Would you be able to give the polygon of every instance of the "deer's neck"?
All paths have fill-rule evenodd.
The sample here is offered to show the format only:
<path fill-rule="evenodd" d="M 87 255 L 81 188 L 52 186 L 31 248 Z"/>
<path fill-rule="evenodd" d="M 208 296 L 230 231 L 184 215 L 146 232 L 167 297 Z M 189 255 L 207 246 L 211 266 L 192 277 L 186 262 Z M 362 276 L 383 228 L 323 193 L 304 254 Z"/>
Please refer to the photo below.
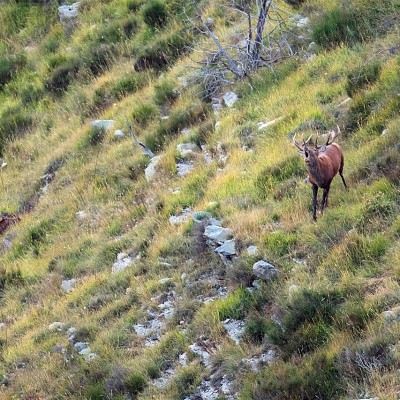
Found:
<path fill-rule="evenodd" d="M 318 158 L 315 163 L 311 165 L 308 166 L 308 170 L 309 174 L 318 186 L 320 187 L 324 185 L 324 177 L 322 173 L 321 167 Z"/>

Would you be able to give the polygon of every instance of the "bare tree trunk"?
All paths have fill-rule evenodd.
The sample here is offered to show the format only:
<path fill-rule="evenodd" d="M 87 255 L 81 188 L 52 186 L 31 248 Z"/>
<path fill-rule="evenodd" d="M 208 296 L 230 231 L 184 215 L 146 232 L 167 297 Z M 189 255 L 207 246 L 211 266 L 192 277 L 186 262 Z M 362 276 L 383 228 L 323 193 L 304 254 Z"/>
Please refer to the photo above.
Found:
<path fill-rule="evenodd" d="M 262 45 L 263 37 L 263 32 L 268 12 L 271 5 L 271 0 L 262 0 L 262 4 L 259 11 L 259 15 L 257 24 L 256 29 L 256 35 L 252 51 L 251 58 L 251 66 L 254 71 L 257 70 L 260 58 L 260 49 Z"/>

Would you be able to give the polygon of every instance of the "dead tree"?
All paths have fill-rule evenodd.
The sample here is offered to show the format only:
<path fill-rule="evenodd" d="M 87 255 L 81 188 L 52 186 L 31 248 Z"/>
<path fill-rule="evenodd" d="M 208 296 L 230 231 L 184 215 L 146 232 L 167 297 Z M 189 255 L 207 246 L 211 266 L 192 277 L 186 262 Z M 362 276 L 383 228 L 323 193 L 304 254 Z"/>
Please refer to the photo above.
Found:
<path fill-rule="evenodd" d="M 290 43 L 290 37 L 293 33 L 293 23 L 292 14 L 280 8 L 271 0 L 232 0 L 227 6 L 227 12 L 233 11 L 242 15 L 231 30 L 231 34 L 226 37 L 224 41 L 220 40 L 214 31 L 212 24 L 203 19 L 201 8 L 196 9 L 195 17 L 188 18 L 194 29 L 211 39 L 212 47 L 209 42 L 204 49 L 200 51 L 200 57 L 197 57 L 195 79 L 206 85 L 205 97 L 214 97 L 221 87 L 250 76 L 252 72 L 263 66 L 268 67 L 273 70 L 273 65 L 280 60 L 295 55 Z"/>

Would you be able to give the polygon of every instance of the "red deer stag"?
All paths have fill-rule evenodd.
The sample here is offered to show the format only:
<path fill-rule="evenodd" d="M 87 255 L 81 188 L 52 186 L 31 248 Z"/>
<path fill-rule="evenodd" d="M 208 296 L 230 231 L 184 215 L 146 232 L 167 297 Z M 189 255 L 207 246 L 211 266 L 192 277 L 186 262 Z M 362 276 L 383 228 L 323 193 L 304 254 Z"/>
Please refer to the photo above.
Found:
<path fill-rule="evenodd" d="M 299 149 L 299 153 L 304 156 L 305 161 L 309 174 L 309 181 L 312 185 L 313 193 L 313 219 L 316 220 L 317 196 L 318 188 L 323 188 L 323 194 L 321 206 L 321 213 L 328 204 L 328 196 L 331 183 L 338 171 L 346 189 L 348 188 L 344 179 L 343 175 L 344 159 L 342 149 L 337 143 L 333 143 L 340 131 L 339 126 L 337 132 L 331 131 L 329 132 L 327 140 L 325 144 L 321 146 L 317 145 L 318 135 L 315 141 L 315 147 L 313 148 L 307 146 L 311 136 L 302 143 L 296 141 L 294 136 L 293 141 L 294 145 Z"/>

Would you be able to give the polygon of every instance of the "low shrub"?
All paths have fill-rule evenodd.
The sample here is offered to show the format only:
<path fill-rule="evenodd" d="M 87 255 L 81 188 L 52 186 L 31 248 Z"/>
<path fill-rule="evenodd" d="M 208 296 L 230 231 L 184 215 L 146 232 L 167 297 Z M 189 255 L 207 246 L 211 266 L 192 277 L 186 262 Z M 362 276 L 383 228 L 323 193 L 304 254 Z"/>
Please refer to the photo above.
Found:
<path fill-rule="evenodd" d="M 177 98 L 178 97 L 178 93 L 175 88 L 174 84 L 170 81 L 166 79 L 163 79 L 163 80 L 155 85 L 154 101 L 157 105 L 161 106 L 165 104 L 167 102 L 171 102 Z"/>
<path fill-rule="evenodd" d="M 26 66 L 26 57 L 21 54 L 12 55 L 0 54 L 0 90 L 22 69 Z"/>
<path fill-rule="evenodd" d="M 69 86 L 72 81 L 76 76 L 80 68 L 80 61 L 72 59 L 62 65 L 54 69 L 46 80 L 45 83 L 45 88 L 49 91 L 56 94 L 61 94 L 67 90 Z"/>
<path fill-rule="evenodd" d="M 183 31 L 179 30 L 171 33 L 160 35 L 159 38 L 156 38 L 147 45 L 139 48 L 135 50 L 136 61 L 133 68 L 137 71 L 139 71 L 150 68 L 158 70 L 164 69 L 170 65 L 178 58 L 189 50 L 189 45 L 193 39 L 193 34 L 188 31 Z"/>
<path fill-rule="evenodd" d="M 86 133 L 79 143 L 78 144 L 78 149 L 80 150 L 96 146 L 100 144 L 104 141 L 106 134 L 106 130 L 105 128 L 92 126 Z"/>
<path fill-rule="evenodd" d="M 374 61 L 376 62 L 369 63 L 358 69 L 351 72 L 347 75 L 347 80 L 345 88 L 348 96 L 352 97 L 359 91 L 372 84 L 377 81 L 380 75 L 381 65 L 379 61 Z"/>
<path fill-rule="evenodd" d="M 143 10 L 143 19 L 146 24 L 152 28 L 159 28 L 163 27 L 166 23 L 168 18 L 167 10 L 163 2 L 156 0 L 152 0 L 148 2 Z"/>
<path fill-rule="evenodd" d="M 158 109 L 154 104 L 150 103 L 143 103 L 133 108 L 131 115 L 132 118 L 135 122 L 143 127 L 145 127 L 151 119 L 153 119 L 158 113 Z"/>
<path fill-rule="evenodd" d="M 0 141 L 11 140 L 21 136 L 32 126 L 33 122 L 31 111 L 22 106 L 14 106 L 16 107 L 7 108 L 2 114 L 0 120 Z"/>
<path fill-rule="evenodd" d="M 129 394 L 134 396 L 143 391 L 147 385 L 147 381 L 146 380 L 142 375 L 137 373 L 133 373 L 127 377 L 124 383 L 126 389 Z"/>
<path fill-rule="evenodd" d="M 5 267 L 1 266 L 0 269 L 0 293 L 5 290 L 6 287 L 10 285 L 19 285 L 23 283 L 24 279 L 21 272 L 19 268 L 11 270 L 7 270 Z"/>

